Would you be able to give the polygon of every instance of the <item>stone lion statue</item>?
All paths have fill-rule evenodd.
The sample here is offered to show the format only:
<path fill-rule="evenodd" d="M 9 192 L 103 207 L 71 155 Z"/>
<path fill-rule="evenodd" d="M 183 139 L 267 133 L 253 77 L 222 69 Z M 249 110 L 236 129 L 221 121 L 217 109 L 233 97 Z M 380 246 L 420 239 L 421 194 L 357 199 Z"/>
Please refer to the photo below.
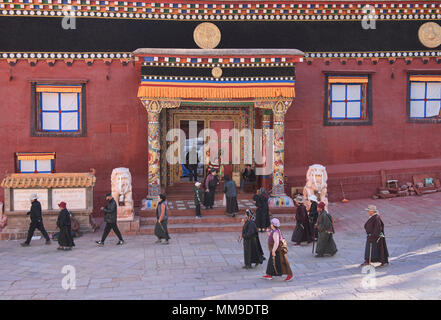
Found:
<path fill-rule="evenodd" d="M 303 194 L 305 201 L 305 205 L 309 211 L 311 203 L 309 199 L 311 195 L 315 195 L 319 202 L 325 202 L 325 210 L 328 210 L 327 187 L 327 180 L 328 178 L 326 169 L 323 165 L 315 164 L 309 167 L 306 176 L 306 184 L 303 190 Z"/>
<path fill-rule="evenodd" d="M 111 179 L 111 190 L 112 196 L 115 200 L 118 206 L 117 211 L 118 220 L 132 220 L 134 213 L 133 207 L 132 186 L 132 180 L 130 172 L 128 168 L 116 168 L 112 170 Z"/>

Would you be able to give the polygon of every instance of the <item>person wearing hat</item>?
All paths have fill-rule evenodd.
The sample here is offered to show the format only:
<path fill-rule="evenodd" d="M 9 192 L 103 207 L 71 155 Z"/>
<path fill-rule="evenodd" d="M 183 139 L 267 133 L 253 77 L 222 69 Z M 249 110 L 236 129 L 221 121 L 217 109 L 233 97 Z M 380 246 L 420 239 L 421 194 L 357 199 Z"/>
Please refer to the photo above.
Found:
<path fill-rule="evenodd" d="M 194 193 L 194 201 L 196 214 L 196 218 L 200 218 L 202 217 L 201 212 L 200 206 L 201 206 L 203 195 L 201 188 L 200 189 L 201 184 L 200 182 L 196 182 L 193 189 Z"/>
<path fill-rule="evenodd" d="M 73 246 L 75 246 L 72 235 L 71 226 L 71 213 L 67 210 L 65 202 L 60 202 L 57 206 L 61 209 L 57 220 L 57 226 L 60 230 L 58 240 L 59 245 L 58 250 L 71 250 Z"/>
<path fill-rule="evenodd" d="M 112 229 L 119 239 L 117 245 L 123 245 L 124 241 L 117 225 L 117 205 L 111 194 L 112 193 L 107 193 L 105 198 L 108 202 L 106 206 L 101 208 L 104 212 L 104 220 L 106 224 L 101 240 L 96 242 L 99 246 L 103 246 L 106 238 Z"/>
<path fill-rule="evenodd" d="M 317 223 L 318 215 L 319 214 L 317 208 L 318 200 L 316 196 L 315 195 L 311 195 L 307 198 L 311 203 L 309 211 L 309 217 L 310 233 L 311 235 L 314 239 L 316 241 L 318 237 L 317 230 L 315 227 L 316 223 Z"/>
<path fill-rule="evenodd" d="M 250 209 L 246 209 L 246 220 L 243 226 L 241 237 L 243 239 L 244 253 L 244 262 L 245 264 L 243 268 L 248 269 L 252 268 L 252 263 L 255 263 L 255 266 L 262 264 L 264 259 L 264 254 L 260 242 L 256 225 L 254 221 L 255 217 L 254 213 Z"/>
<path fill-rule="evenodd" d="M 271 231 L 267 232 L 268 236 L 268 246 L 270 253 L 270 258 L 268 259 L 268 263 L 266 273 L 263 277 L 265 279 L 271 280 L 273 276 L 281 276 L 285 273 L 287 276 L 284 281 L 291 281 L 293 277 L 293 274 L 288 261 L 286 254 L 281 251 L 283 236 L 280 230 L 280 221 L 276 218 L 271 219 Z"/>
<path fill-rule="evenodd" d="M 293 232 L 291 240 L 293 242 L 295 242 L 295 245 L 298 246 L 305 241 L 309 243 L 312 242 L 311 229 L 309 225 L 309 219 L 305 205 L 302 203 L 304 202 L 303 197 L 299 195 L 295 199 L 295 203 L 297 208 L 296 213 L 296 226 Z"/>
<path fill-rule="evenodd" d="M 316 250 L 316 257 L 323 257 L 325 253 L 333 256 L 337 252 L 337 248 L 335 243 L 333 239 L 334 229 L 333 225 L 332 218 L 325 209 L 325 203 L 321 201 L 318 205 L 318 209 L 319 215 L 317 220 L 318 240 Z"/>
<path fill-rule="evenodd" d="M 381 262 L 380 268 L 389 264 L 388 259 L 389 255 L 386 243 L 384 232 L 384 224 L 379 216 L 378 211 L 375 205 L 369 205 L 365 210 L 369 213 L 370 217 L 364 226 L 367 234 L 367 238 L 365 248 L 365 262 L 361 266 L 369 265 L 372 262 Z"/>
<path fill-rule="evenodd" d="M 38 229 L 46 240 L 46 244 L 49 245 L 51 242 L 48 234 L 45 229 L 43 224 L 41 204 L 38 200 L 37 194 L 33 194 L 31 197 L 31 208 L 27 215 L 30 215 L 31 223 L 28 232 L 27 238 L 25 242 L 21 243 L 21 246 L 25 247 L 30 245 L 31 240 L 36 229 Z"/>

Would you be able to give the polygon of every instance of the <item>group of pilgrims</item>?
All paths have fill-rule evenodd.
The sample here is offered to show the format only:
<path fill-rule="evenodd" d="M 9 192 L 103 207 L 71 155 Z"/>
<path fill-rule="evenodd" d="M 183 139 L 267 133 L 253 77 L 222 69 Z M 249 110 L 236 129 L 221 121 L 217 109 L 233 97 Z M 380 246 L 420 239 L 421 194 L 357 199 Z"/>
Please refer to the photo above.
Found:
<path fill-rule="evenodd" d="M 259 232 L 266 232 L 269 257 L 266 270 L 265 279 L 271 279 L 275 276 L 286 275 L 285 281 L 291 281 L 294 277 L 287 256 L 288 248 L 286 240 L 280 229 L 281 225 L 277 218 L 270 218 L 268 202 L 269 196 L 264 188 L 260 188 L 253 197 L 257 209 L 254 213 L 251 209 L 247 209 L 245 218 L 241 220 L 243 228 L 238 240 L 243 240 L 244 258 L 244 269 L 251 269 L 253 264 L 257 266 L 266 261 L 259 237 Z M 291 237 L 294 246 L 300 246 L 302 242 L 313 243 L 313 254 L 316 241 L 315 257 L 333 256 L 338 252 L 333 236 L 335 232 L 333 218 L 325 209 L 326 205 L 314 195 L 307 197 L 311 204 L 308 211 L 305 205 L 303 196 L 299 195 L 294 198 L 296 209 L 295 217 L 296 225 Z M 375 205 L 369 205 L 366 210 L 370 216 L 364 226 L 367 235 L 365 247 L 364 261 L 361 266 L 369 265 L 373 262 L 380 262 L 382 267 L 388 265 L 388 255 L 383 223 Z M 215 169 L 211 169 L 204 182 L 205 190 L 204 201 L 200 182 L 196 182 L 194 189 L 196 210 L 196 217 L 202 217 L 199 206 L 203 203 L 208 210 L 213 207 L 216 186 L 220 183 Z M 71 226 L 72 216 L 67 207 L 65 202 L 59 202 L 60 211 L 57 222 L 59 230 L 58 236 L 59 250 L 71 250 L 75 245 Z M 103 246 L 105 240 L 111 229 L 119 239 L 117 244 L 121 245 L 125 243 L 117 226 L 117 205 L 111 194 L 106 194 L 107 206 L 100 208 L 105 212 L 104 219 L 106 224 L 101 241 L 95 241 L 99 246 Z M 156 243 L 169 244 L 170 237 L 167 230 L 168 214 L 168 206 L 165 194 L 160 194 L 157 198 L 155 233 L 157 239 Z M 41 205 L 36 194 L 31 197 L 31 209 L 28 213 L 31 221 L 26 241 L 20 245 L 28 247 L 35 230 L 38 229 L 46 240 L 46 244 L 50 244 L 50 239 L 44 227 L 42 218 Z M 226 201 L 225 200 L 227 214 L 234 216 L 238 211 L 236 187 L 234 182 L 225 176 L 224 190 Z"/>

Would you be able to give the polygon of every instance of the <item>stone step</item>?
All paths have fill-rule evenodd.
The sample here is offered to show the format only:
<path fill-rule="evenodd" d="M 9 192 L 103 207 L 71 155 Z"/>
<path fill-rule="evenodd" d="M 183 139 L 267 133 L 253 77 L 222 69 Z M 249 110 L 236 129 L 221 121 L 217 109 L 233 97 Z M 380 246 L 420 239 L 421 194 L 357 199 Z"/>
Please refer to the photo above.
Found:
<path fill-rule="evenodd" d="M 204 223 L 200 224 L 180 224 L 168 225 L 168 231 L 170 235 L 175 234 L 184 233 L 207 232 L 235 232 L 240 233 L 243 227 L 239 224 L 232 224 Z M 144 225 L 139 229 L 139 234 L 148 235 L 154 235 L 154 226 L 148 226 Z M 288 237 L 289 232 L 292 232 L 295 226 L 294 224 L 287 224 L 282 226 L 282 231 L 285 231 L 285 237 Z"/>
<path fill-rule="evenodd" d="M 169 209 L 169 216 L 195 216 L 195 208 L 185 209 L 181 210 L 177 209 Z M 225 215 L 225 207 L 215 207 L 212 209 L 206 210 L 201 207 L 201 212 L 203 216 Z M 270 208 L 270 213 L 274 215 L 283 214 L 291 215 L 295 216 L 295 208 Z M 141 217 L 156 217 L 156 210 L 140 210 L 135 213 Z M 239 207 L 239 211 L 238 215 L 245 215 L 246 208 Z M 256 208 L 250 208 L 255 212 Z"/>
<path fill-rule="evenodd" d="M 233 218 L 225 215 L 211 215 L 200 218 L 196 218 L 195 216 L 184 216 L 180 217 L 174 216 L 170 216 L 168 220 L 168 225 L 181 224 L 195 224 L 197 225 L 211 223 L 221 224 L 240 223 L 244 216 L 242 215 L 237 215 Z M 140 222 L 140 226 L 149 225 L 154 225 L 156 221 L 156 217 L 141 217 Z M 282 224 L 287 223 L 293 223 L 295 220 L 294 216 L 282 215 L 278 215 L 274 217 L 277 217 Z"/>

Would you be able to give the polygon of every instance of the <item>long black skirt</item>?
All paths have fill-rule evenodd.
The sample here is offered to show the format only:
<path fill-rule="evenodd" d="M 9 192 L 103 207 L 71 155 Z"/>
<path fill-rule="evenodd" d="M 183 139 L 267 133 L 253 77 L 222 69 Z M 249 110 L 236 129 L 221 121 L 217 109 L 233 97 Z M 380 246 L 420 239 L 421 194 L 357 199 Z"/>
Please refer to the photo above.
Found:
<path fill-rule="evenodd" d="M 262 229 L 269 228 L 270 226 L 270 220 L 268 207 L 267 209 L 258 207 L 256 211 L 256 217 L 255 221 L 257 228 Z"/>
<path fill-rule="evenodd" d="M 215 189 L 210 187 L 209 192 L 205 192 L 204 197 L 204 206 L 207 207 L 212 207 L 214 205 L 215 197 Z"/>
<path fill-rule="evenodd" d="M 264 259 L 263 252 L 257 235 L 249 239 L 245 239 L 243 240 L 244 250 L 244 262 L 246 266 L 250 266 L 253 263 L 258 264 L 262 264 Z"/>
<path fill-rule="evenodd" d="M 155 225 L 155 236 L 159 239 L 164 239 L 169 240 L 170 238 L 168 233 L 167 224 L 167 220 L 162 220 L 160 224 L 158 221 Z"/>
<path fill-rule="evenodd" d="M 65 247 L 71 247 L 75 246 L 73 239 L 71 230 L 71 226 L 63 226 L 65 227 L 61 227 L 60 230 L 58 238 L 58 242 L 60 246 Z"/>
<path fill-rule="evenodd" d="M 370 261 L 375 262 L 388 263 L 388 256 L 389 256 L 386 244 L 385 238 L 382 237 L 378 242 L 372 242 L 372 248 L 371 257 Z M 369 261 L 370 253 L 370 247 L 371 241 L 370 243 L 367 239 L 366 241 L 365 248 L 365 261 Z"/>
<path fill-rule="evenodd" d="M 333 238 L 333 234 L 326 232 L 320 232 L 318 235 L 318 240 L 316 249 L 316 253 L 319 255 L 328 254 L 333 255 L 337 252 L 337 248 L 335 242 Z"/>
<path fill-rule="evenodd" d="M 237 213 L 239 210 L 237 201 L 237 197 L 230 197 L 226 196 L 226 210 L 228 214 Z"/>
<path fill-rule="evenodd" d="M 293 232 L 291 240 L 293 242 L 300 243 L 306 241 L 308 242 L 312 241 L 312 240 L 309 227 L 309 223 L 305 226 L 303 226 L 303 224 L 297 221 L 296 226 Z"/>

